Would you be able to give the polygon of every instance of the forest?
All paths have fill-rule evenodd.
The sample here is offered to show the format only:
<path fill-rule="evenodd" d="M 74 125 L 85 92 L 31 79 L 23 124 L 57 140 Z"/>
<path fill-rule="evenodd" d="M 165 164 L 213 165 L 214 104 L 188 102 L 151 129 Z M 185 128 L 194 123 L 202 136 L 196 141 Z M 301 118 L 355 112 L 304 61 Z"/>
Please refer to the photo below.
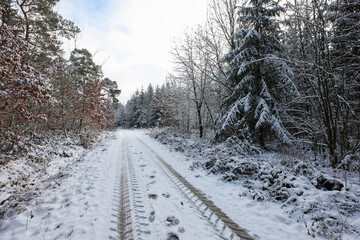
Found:
<path fill-rule="evenodd" d="M 288 1 L 280 6 L 278 2 L 272 0 L 258 1 L 214 0 L 209 3 L 206 21 L 201 25 L 184 30 L 184 34 L 174 39 L 171 54 L 173 58 L 173 67 L 162 86 L 149 86 L 136 92 L 126 105 L 119 104 L 116 98 L 120 93 L 116 82 L 104 77 L 101 67 L 94 62 L 91 53 L 85 49 L 77 48 L 72 51 L 69 59 L 64 59 L 63 40 L 74 38 L 81 30 L 54 10 L 57 0 L 45 1 L 21 1 L 3 0 L 1 4 L 1 38 L 0 139 L 2 151 L 11 152 L 35 137 L 48 132 L 55 132 L 68 136 L 69 132 L 78 136 L 85 136 L 87 132 L 113 126 L 115 110 L 117 113 L 117 125 L 136 128 L 170 127 L 181 133 L 192 134 L 195 130 L 200 138 L 206 137 L 221 142 L 233 135 L 264 148 L 269 147 L 269 143 L 286 144 L 299 144 L 328 159 L 335 169 L 345 160 L 357 161 L 359 155 L 360 137 L 359 111 L 360 81 L 360 2 L 356 0 L 346 1 L 304 0 Z"/>
<path fill-rule="evenodd" d="M 173 39 L 169 53 L 172 59 L 172 67 L 159 85 L 149 84 L 138 89 L 124 105 L 117 98 L 121 92 L 117 84 L 121 82 L 123 91 L 132 83 L 127 79 L 109 79 L 94 59 L 94 53 L 78 45 L 68 53 L 64 49 L 64 41 L 75 41 L 81 29 L 55 9 L 60 0 L 0 0 L 0 235 L 8 239 L 53 239 L 66 238 L 81 239 L 119 239 L 122 233 L 150 234 L 148 226 L 153 227 L 153 240 L 160 230 L 166 235 L 171 227 L 182 236 L 197 230 L 196 225 L 207 219 L 205 235 L 212 233 L 208 228 L 212 215 L 204 216 L 208 208 L 224 210 L 258 239 L 302 239 L 319 237 L 323 239 L 355 239 L 360 232 L 360 0 L 209 0 L 206 17 L 202 24 L 189 27 Z M 180 191 L 179 181 L 193 188 L 201 203 L 191 205 Z M 148 215 L 140 217 L 149 223 L 138 224 L 141 204 L 131 205 L 138 193 L 141 187 Z M 185 207 L 193 213 L 180 223 L 192 223 L 184 231 L 170 209 L 179 209 L 178 219 L 188 212 Z M 134 223 L 143 229 L 126 230 L 132 212 Z M 153 6 L 164 1 L 147 1 Z M 234 226 L 226 216 L 224 222 Z M 125 53 L 121 58 L 130 61 Z"/>
<path fill-rule="evenodd" d="M 0 72 L 0 150 L 7 153 L 16 153 L 26 149 L 30 143 L 49 135 L 60 135 L 78 137 L 85 146 L 89 135 L 105 128 L 113 127 L 114 113 L 118 103 L 117 97 L 120 93 L 116 82 L 104 77 L 101 67 L 94 62 L 91 53 L 86 49 L 77 48 L 72 51 L 69 59 L 65 59 L 62 44 L 65 40 L 73 39 L 81 31 L 74 23 L 62 17 L 54 8 L 59 0 L 39 0 L 35 1 L 23 0 L 2 0 L 0 7 Z"/>
<path fill-rule="evenodd" d="M 117 125 L 133 128 L 168 127 L 179 133 L 190 136 L 195 132 L 199 138 L 208 138 L 220 143 L 233 135 L 263 149 L 273 150 L 282 146 L 292 146 L 313 152 L 316 158 L 326 159 L 333 168 L 347 168 L 351 165 L 358 165 L 360 141 L 360 20 L 360 2 L 356 0 L 311 0 L 301 0 L 287 1 L 282 3 L 272 0 L 252 0 L 248 1 L 226 0 L 214 0 L 209 2 L 207 20 L 201 25 L 184 30 L 184 34 L 174 39 L 171 54 L 173 58 L 173 68 L 169 73 L 163 85 L 155 87 L 151 85 L 136 91 L 125 106 L 121 105 L 117 111 Z"/>

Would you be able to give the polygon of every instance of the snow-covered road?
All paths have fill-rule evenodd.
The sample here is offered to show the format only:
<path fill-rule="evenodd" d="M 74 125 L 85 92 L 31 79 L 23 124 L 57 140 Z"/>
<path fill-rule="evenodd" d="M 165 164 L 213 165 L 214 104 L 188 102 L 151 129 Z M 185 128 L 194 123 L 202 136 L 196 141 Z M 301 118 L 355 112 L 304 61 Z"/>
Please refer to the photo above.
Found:
<path fill-rule="evenodd" d="M 180 153 L 171 152 L 165 147 L 146 136 L 142 131 L 118 130 L 113 138 L 99 144 L 85 156 L 84 160 L 67 169 L 70 176 L 63 180 L 59 186 L 54 186 L 32 201 L 26 211 L 7 220 L 0 228 L 0 239 L 139 239 L 175 239 L 196 240 L 229 239 L 234 236 L 243 234 L 245 240 L 252 238 L 240 229 L 245 228 L 254 239 L 310 239 L 303 225 L 287 217 L 276 204 L 259 202 L 239 196 L 241 187 L 233 183 L 226 183 L 201 170 L 188 170 L 191 162 Z"/>
<path fill-rule="evenodd" d="M 182 239 L 237 239 L 236 235 L 245 239 L 252 239 L 237 224 L 233 222 L 219 209 L 193 186 L 183 178 L 162 158 L 143 141 L 144 137 L 137 136 L 134 132 L 128 132 L 124 141 L 124 146 L 123 150 L 127 153 L 123 158 L 128 166 L 123 165 L 123 169 L 128 167 L 131 175 L 130 186 L 133 192 L 134 199 L 131 205 L 135 219 L 134 229 L 135 239 L 163 239 L 167 236 L 173 235 Z M 126 239 L 122 232 L 120 231 L 121 239 Z"/>

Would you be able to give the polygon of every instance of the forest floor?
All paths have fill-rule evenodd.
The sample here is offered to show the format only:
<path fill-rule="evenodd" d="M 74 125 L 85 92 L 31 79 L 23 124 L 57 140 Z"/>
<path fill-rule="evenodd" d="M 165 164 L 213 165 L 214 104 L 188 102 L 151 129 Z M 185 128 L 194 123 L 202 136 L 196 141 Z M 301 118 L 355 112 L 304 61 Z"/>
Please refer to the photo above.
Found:
<path fill-rule="evenodd" d="M 117 130 L 87 150 L 64 142 L 53 147 L 54 151 L 43 151 L 42 158 L 37 151 L 36 156 L 24 156 L 20 159 L 8 161 L 0 166 L 0 240 L 31 239 L 149 239 L 180 239 L 189 240 L 202 239 L 272 239 L 276 240 L 289 239 L 299 240 L 310 239 L 306 222 L 287 212 L 279 202 L 253 200 L 252 196 L 243 193 L 250 190 L 239 180 L 229 182 L 201 167 L 195 167 L 202 156 L 191 158 L 185 148 L 181 149 L 174 139 L 167 141 L 168 146 L 163 145 L 148 136 L 144 131 L 126 130 Z M 359 231 L 359 220 L 352 216 L 350 225 Z M 355 235 L 343 233 L 343 239 L 357 239 Z M 352 194 L 359 193 L 354 190 Z"/>

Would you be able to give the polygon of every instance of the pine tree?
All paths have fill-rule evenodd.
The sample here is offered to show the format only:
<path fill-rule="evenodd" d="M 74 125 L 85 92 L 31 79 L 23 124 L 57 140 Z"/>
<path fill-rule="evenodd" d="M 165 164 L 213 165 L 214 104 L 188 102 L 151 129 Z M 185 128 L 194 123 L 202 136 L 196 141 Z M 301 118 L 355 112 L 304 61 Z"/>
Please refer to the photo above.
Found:
<path fill-rule="evenodd" d="M 150 83 L 145 93 L 145 95 L 146 101 L 145 99 L 146 104 L 145 115 L 147 126 L 148 127 L 154 127 L 156 123 L 156 114 L 154 100 L 154 89 Z"/>
<path fill-rule="evenodd" d="M 227 76 L 227 85 L 231 87 L 223 103 L 224 106 L 227 110 L 223 118 L 222 128 L 217 135 L 217 139 L 221 140 L 234 134 L 243 137 L 249 137 L 254 141 L 263 146 L 266 138 L 273 138 L 274 135 L 283 142 L 290 142 L 290 134 L 286 129 L 283 122 L 285 115 L 281 105 L 287 100 L 297 93 L 296 88 L 292 81 L 291 77 L 292 73 L 281 56 L 283 49 L 280 42 L 280 27 L 279 22 L 275 17 L 279 17 L 283 9 L 274 0 L 250 0 L 247 6 L 243 6 L 239 8 L 239 16 L 238 20 L 242 28 L 237 31 L 233 36 L 237 43 L 236 48 L 224 56 L 222 60 L 228 63 Z"/>
<path fill-rule="evenodd" d="M 103 80 L 104 84 L 104 90 L 107 96 L 107 99 L 109 102 L 113 107 L 115 110 L 118 106 L 119 100 L 118 101 L 117 96 L 119 96 L 121 92 L 122 91 L 118 89 L 118 86 L 116 81 L 112 81 L 108 78 L 106 78 Z"/>
<path fill-rule="evenodd" d="M 155 126 L 161 126 L 161 122 L 163 113 L 163 88 L 156 86 L 154 94 L 153 105 L 154 112 L 154 116 Z"/>
<path fill-rule="evenodd" d="M 64 18 L 56 11 L 54 9 L 59 0 L 24 0 L 12 1 L 6 0 L 1 3 L 8 11 L 2 18 L 7 25 L 16 29 L 24 38 L 28 42 L 33 46 L 31 53 L 28 57 L 27 61 L 37 70 L 42 71 L 49 69 L 53 64 L 55 59 L 59 57 L 63 54 L 62 45 L 60 38 L 63 37 L 70 39 L 80 32 L 79 28 L 74 25 L 74 23 Z"/>

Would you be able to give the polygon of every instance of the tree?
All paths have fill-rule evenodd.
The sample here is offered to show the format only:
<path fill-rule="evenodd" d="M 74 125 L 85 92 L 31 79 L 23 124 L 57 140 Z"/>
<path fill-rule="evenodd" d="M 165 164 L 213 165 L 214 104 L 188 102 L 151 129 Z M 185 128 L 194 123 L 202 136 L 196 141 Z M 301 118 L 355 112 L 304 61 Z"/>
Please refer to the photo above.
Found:
<path fill-rule="evenodd" d="M 0 29 L 0 117 L 0 142 L 3 149 L 11 150 L 16 143 L 24 139 L 26 131 L 31 130 L 31 123 L 41 120 L 46 121 L 47 117 L 40 105 L 48 104 L 50 105 L 58 103 L 50 94 L 51 90 L 47 84 L 48 81 L 47 76 L 37 71 L 26 62 L 27 57 L 30 52 L 30 45 L 23 37 L 19 36 L 15 30 L 3 24 Z M 6 11 L 1 10 L 3 14 Z"/>
<path fill-rule="evenodd" d="M 122 91 L 118 89 L 117 83 L 116 81 L 112 81 L 108 78 L 106 78 L 103 80 L 104 84 L 104 90 L 107 97 L 108 102 L 112 105 L 115 110 L 118 106 L 119 101 L 117 98 L 117 96 L 119 96 L 121 92 Z"/>
<path fill-rule="evenodd" d="M 5 0 L 0 3 L 0 71 L 0 139 L 3 149 L 11 150 L 16 143 L 22 140 L 30 140 L 42 131 L 44 132 L 61 129 L 66 136 L 69 129 L 80 132 L 85 124 L 92 129 L 100 129 L 113 124 L 114 110 L 112 105 L 116 105 L 116 96 L 120 93 L 115 83 L 111 81 L 103 81 L 101 67 L 95 64 L 90 53 L 85 49 L 76 49 L 71 53 L 70 62 L 63 59 L 60 39 L 64 37 L 71 38 L 80 31 L 72 22 L 64 19 L 53 8 L 59 0 Z M 105 99 L 104 95 L 105 91 L 111 99 Z"/>
<path fill-rule="evenodd" d="M 215 26 L 216 29 L 213 29 L 213 31 L 219 34 L 224 42 L 226 43 L 228 50 L 234 50 L 236 47 L 236 40 L 232 37 L 236 30 L 236 21 L 237 15 L 236 17 L 237 4 L 238 0 L 212 0 L 209 5 L 209 10 L 210 8 L 208 22 L 211 26 Z"/>
<path fill-rule="evenodd" d="M 29 54 L 27 61 L 36 69 L 42 71 L 51 68 L 54 60 L 62 55 L 63 52 L 61 46 L 60 36 L 70 39 L 80 32 L 79 28 L 74 25 L 74 23 L 64 18 L 54 10 L 55 5 L 60 1 L 58 0 L 7 0 L 3 4 L 9 11 L 5 14 L 3 16 L 5 23 L 14 28 L 18 34 L 21 34 L 28 43 L 32 46 L 32 50 Z"/>
<path fill-rule="evenodd" d="M 232 87 L 227 93 L 223 103 L 226 109 L 221 130 L 217 135 L 217 139 L 223 139 L 234 134 L 241 136 L 250 136 L 252 140 L 264 146 L 266 138 L 272 138 L 272 133 L 283 142 L 290 142 L 290 135 L 283 123 L 286 114 L 282 108 L 282 104 L 296 94 L 297 90 L 291 78 L 291 72 L 281 55 L 283 48 L 280 43 L 280 28 L 279 21 L 275 19 L 285 10 L 272 0 L 250 0 L 248 4 L 239 8 L 239 16 L 238 20 L 242 28 L 237 31 L 232 37 L 238 41 L 236 48 L 224 56 L 222 60 L 228 63 L 227 76 L 228 86 Z"/>
<path fill-rule="evenodd" d="M 339 125 L 337 139 L 340 150 L 340 159 L 344 158 L 349 154 L 354 154 L 356 150 L 360 145 L 360 104 L 359 100 L 360 92 L 360 44 L 359 40 L 360 32 L 360 0 L 336 0 L 330 4 L 329 9 L 330 13 L 328 15 L 330 20 L 333 24 L 332 37 L 330 43 L 332 47 L 330 51 L 334 69 L 335 87 L 336 101 L 338 125 Z"/>
<path fill-rule="evenodd" d="M 137 125 L 138 120 L 140 116 L 139 112 L 140 113 L 138 104 L 138 100 L 140 92 L 137 89 L 136 91 L 128 101 L 126 104 L 125 116 L 126 122 L 125 126 L 128 127 L 132 128 L 136 128 L 140 127 Z"/>
<path fill-rule="evenodd" d="M 93 82 L 101 78 L 102 74 L 100 66 L 96 65 L 93 60 L 91 54 L 88 50 L 84 49 L 74 49 L 71 53 L 70 58 L 70 62 L 67 68 L 67 70 L 70 80 L 75 91 L 74 102 L 70 106 L 72 109 L 71 119 L 73 120 L 73 126 L 77 125 L 79 133 L 81 132 L 83 125 L 84 120 L 88 122 L 85 118 L 89 115 L 88 106 L 91 98 L 89 95 L 90 92 L 86 91 L 86 87 Z"/>
<path fill-rule="evenodd" d="M 356 97 L 359 93 L 359 62 L 359 44 L 357 40 L 359 31 L 359 25 L 358 20 L 359 12 L 356 1 L 335 1 L 329 5 L 328 1 L 317 0 L 313 1 L 305 1 L 297 0 L 292 4 L 288 3 L 292 13 L 288 18 L 288 35 L 287 42 L 295 75 L 295 80 L 301 93 L 302 97 L 298 99 L 292 107 L 291 117 L 297 125 L 296 129 L 296 135 L 306 141 L 311 141 L 316 154 L 318 146 L 325 146 L 332 166 L 336 167 L 347 154 L 354 152 L 359 143 L 358 125 L 359 119 L 356 112 L 359 107 Z"/>
<path fill-rule="evenodd" d="M 125 122 L 126 118 L 125 113 L 125 106 L 121 103 L 119 103 L 115 113 L 115 125 L 118 126 L 125 126 Z"/>
<path fill-rule="evenodd" d="M 147 127 L 153 127 L 156 125 L 157 119 L 157 113 L 155 108 L 154 95 L 154 89 L 151 84 L 149 84 L 145 93 L 145 101 L 146 107 L 144 111 L 145 111 L 145 116 Z"/>
<path fill-rule="evenodd" d="M 174 58 L 175 62 L 175 69 L 177 76 L 173 78 L 181 82 L 185 87 L 185 91 L 190 92 L 191 94 L 190 99 L 194 103 L 197 116 L 199 135 L 200 138 L 202 138 L 204 134 L 203 111 L 203 107 L 205 104 L 205 93 L 210 83 L 208 68 L 207 53 L 200 50 L 202 46 L 200 42 L 199 44 L 200 39 L 195 35 L 190 33 L 185 33 L 185 37 L 182 41 L 178 41 L 180 44 L 174 47 L 172 54 Z"/>
<path fill-rule="evenodd" d="M 66 67 L 66 75 L 64 79 L 66 88 L 63 92 L 67 96 L 65 98 L 67 105 L 63 105 L 67 114 L 62 116 L 66 118 L 65 122 L 71 122 L 72 127 L 77 129 L 80 134 L 84 126 L 87 126 L 91 128 L 101 128 L 110 124 L 114 117 L 114 110 L 113 105 L 115 101 L 113 97 L 110 101 L 105 99 L 104 94 L 107 93 L 114 97 L 120 93 L 116 84 L 108 79 L 103 80 L 103 74 L 100 66 L 93 61 L 91 53 L 85 49 L 74 49 L 71 54 L 69 63 Z M 68 95 L 71 91 L 71 96 Z"/>

